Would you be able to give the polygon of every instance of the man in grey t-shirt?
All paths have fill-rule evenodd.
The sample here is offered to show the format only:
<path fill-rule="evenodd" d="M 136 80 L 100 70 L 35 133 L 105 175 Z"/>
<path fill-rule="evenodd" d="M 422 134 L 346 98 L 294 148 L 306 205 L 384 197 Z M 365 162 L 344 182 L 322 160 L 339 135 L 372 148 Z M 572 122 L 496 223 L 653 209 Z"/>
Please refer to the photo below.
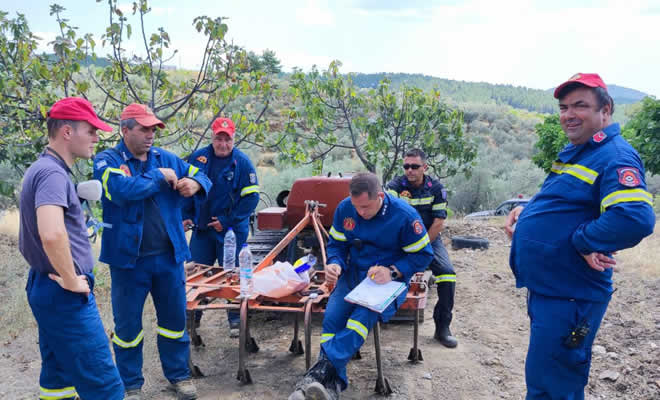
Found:
<path fill-rule="evenodd" d="M 79 198 L 70 176 L 70 169 L 76 158 L 90 159 L 98 139 L 97 130 L 112 131 L 108 125 L 99 120 L 91 104 L 83 98 L 66 98 L 54 103 L 48 115 L 48 148 L 26 171 L 21 192 L 19 247 L 30 268 L 26 289 L 29 303 L 39 328 L 39 343 L 42 361 L 39 399 L 72 399 L 78 396 L 83 399 L 123 400 L 124 388 L 112 359 L 108 343 L 93 294 L 94 278 L 92 272 L 94 262 Z"/>

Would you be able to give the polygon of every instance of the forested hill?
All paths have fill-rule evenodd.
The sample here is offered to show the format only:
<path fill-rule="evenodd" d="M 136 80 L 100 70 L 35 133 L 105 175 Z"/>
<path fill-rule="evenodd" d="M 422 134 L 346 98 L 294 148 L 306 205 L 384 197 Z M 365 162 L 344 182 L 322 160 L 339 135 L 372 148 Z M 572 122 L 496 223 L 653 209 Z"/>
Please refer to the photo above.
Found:
<path fill-rule="evenodd" d="M 372 74 L 354 73 L 353 80 L 357 86 L 365 88 L 375 88 L 383 78 L 389 78 L 394 86 L 398 86 L 404 84 L 425 89 L 438 88 L 442 95 L 458 103 L 473 103 L 507 105 L 517 108 L 544 113 L 556 113 L 557 105 L 551 90 L 532 89 L 524 87 L 509 85 L 459 81 L 440 78 L 419 74 L 393 73 L 376 73 Z M 616 104 L 628 104 L 636 102 L 644 98 L 646 94 L 636 90 L 610 84 L 609 90 L 614 99 Z"/>

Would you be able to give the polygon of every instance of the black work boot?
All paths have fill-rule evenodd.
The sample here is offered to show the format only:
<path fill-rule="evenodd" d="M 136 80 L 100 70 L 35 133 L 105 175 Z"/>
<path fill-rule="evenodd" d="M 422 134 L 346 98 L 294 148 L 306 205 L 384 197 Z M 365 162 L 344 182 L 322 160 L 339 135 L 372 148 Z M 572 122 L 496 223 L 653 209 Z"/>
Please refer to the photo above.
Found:
<path fill-rule="evenodd" d="M 449 328 L 448 324 L 444 325 L 438 326 L 437 324 L 434 335 L 434 339 L 436 340 L 446 347 L 453 348 L 457 347 L 458 342 L 456 338 L 452 334 Z"/>
<path fill-rule="evenodd" d="M 331 362 L 326 357 L 320 357 L 316 364 L 310 368 L 300 381 L 296 385 L 294 392 L 289 396 L 288 400 L 335 400 L 339 399 L 340 386 L 336 371 Z"/>

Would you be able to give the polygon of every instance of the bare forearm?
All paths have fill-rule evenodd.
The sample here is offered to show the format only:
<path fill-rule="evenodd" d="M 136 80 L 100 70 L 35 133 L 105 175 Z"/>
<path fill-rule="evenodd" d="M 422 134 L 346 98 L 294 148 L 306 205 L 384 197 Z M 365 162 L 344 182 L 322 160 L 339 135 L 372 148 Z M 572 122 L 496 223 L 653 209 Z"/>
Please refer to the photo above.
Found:
<path fill-rule="evenodd" d="M 49 236 L 45 241 L 42 237 L 42 242 L 44 250 L 51 264 L 58 274 L 65 281 L 74 279 L 76 275 L 70 248 L 70 244 L 68 239 L 68 235 L 65 231 L 58 234 Z"/>
<path fill-rule="evenodd" d="M 433 242 L 438 236 L 442 231 L 444 228 L 444 219 L 439 218 L 435 218 L 434 221 L 428 230 L 428 235 L 431 242 Z"/>

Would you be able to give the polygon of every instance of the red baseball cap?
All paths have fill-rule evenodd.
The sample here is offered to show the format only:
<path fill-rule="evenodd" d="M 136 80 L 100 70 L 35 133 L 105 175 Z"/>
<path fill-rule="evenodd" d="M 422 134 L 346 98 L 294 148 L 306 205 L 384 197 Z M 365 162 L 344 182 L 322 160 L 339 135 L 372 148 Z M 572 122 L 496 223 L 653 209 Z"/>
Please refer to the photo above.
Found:
<path fill-rule="evenodd" d="M 61 120 L 82 121 L 86 121 L 94 127 L 103 131 L 109 132 L 113 131 L 111 127 L 99 119 L 91 103 L 87 99 L 76 97 L 68 97 L 55 102 L 47 114 L 49 118 Z"/>
<path fill-rule="evenodd" d="M 212 125 L 212 129 L 214 134 L 227 133 L 229 137 L 233 138 L 235 131 L 235 125 L 233 121 L 228 118 L 220 117 L 215 119 Z"/>
<path fill-rule="evenodd" d="M 592 73 L 577 73 L 568 80 L 557 87 L 554 92 L 554 97 L 558 98 L 559 94 L 564 87 L 570 84 L 577 83 L 590 87 L 601 87 L 607 91 L 607 86 L 598 74 Z"/>
<path fill-rule="evenodd" d="M 165 124 L 157 118 L 153 112 L 148 106 L 135 103 L 133 103 L 124 108 L 119 119 L 123 120 L 130 119 L 135 119 L 141 126 L 148 127 L 157 126 L 161 129 L 165 128 Z"/>

